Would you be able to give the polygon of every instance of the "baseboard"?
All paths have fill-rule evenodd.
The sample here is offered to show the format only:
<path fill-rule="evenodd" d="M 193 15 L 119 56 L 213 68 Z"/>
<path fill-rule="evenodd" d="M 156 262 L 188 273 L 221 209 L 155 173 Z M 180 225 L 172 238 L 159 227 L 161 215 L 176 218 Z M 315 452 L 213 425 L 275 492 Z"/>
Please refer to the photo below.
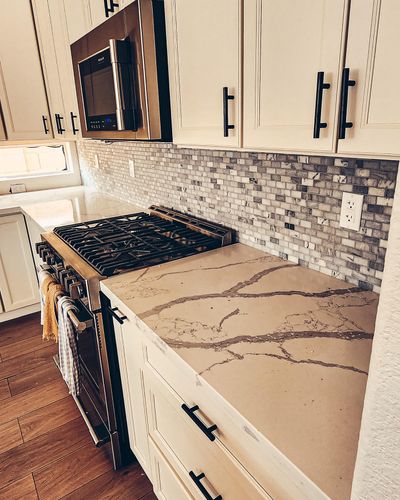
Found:
<path fill-rule="evenodd" d="M 18 318 L 36 312 L 40 311 L 40 303 L 39 303 L 31 305 L 11 311 L 2 313 L 0 313 L 0 323 Z"/>

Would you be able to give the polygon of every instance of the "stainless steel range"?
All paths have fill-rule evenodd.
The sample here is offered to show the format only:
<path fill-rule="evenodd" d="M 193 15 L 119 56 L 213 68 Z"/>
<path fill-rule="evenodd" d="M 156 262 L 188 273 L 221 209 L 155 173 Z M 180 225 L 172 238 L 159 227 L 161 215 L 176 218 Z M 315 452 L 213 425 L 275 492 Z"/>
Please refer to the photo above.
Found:
<path fill-rule="evenodd" d="M 110 307 L 109 302 L 100 292 L 100 281 L 116 274 L 163 263 L 227 245 L 233 243 L 234 231 L 164 207 L 152 206 L 149 211 L 70 225 L 55 228 L 53 233 L 43 233 L 41 242 L 36 245 L 38 253 L 44 262 L 44 266 L 62 285 L 65 293 L 73 299 L 80 313 L 70 316 L 76 331 L 80 367 L 81 391 L 75 400 L 97 447 L 109 443 L 114 467 L 119 468 L 133 459 L 129 445 L 114 336 L 108 330 L 110 314 L 121 320 Z"/>

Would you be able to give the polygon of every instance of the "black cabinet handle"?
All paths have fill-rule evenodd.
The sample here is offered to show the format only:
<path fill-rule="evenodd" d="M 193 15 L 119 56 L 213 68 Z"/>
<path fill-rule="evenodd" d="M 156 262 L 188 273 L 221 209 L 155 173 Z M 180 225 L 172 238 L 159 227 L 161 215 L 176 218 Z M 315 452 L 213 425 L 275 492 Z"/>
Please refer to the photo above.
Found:
<path fill-rule="evenodd" d="M 233 100 L 236 96 L 228 94 L 228 87 L 223 87 L 223 121 L 224 137 L 228 137 L 229 135 L 229 130 L 235 128 L 235 125 L 231 124 L 229 124 L 229 115 L 228 102 L 229 100 Z"/>
<path fill-rule="evenodd" d="M 190 471 L 189 474 L 190 477 L 204 496 L 206 500 L 222 500 L 222 496 L 220 494 L 216 497 L 211 496 L 210 494 L 201 482 L 202 479 L 206 477 L 204 473 L 199 473 L 201 474 L 197 475 L 192 471 Z"/>
<path fill-rule="evenodd" d="M 348 92 L 349 87 L 352 87 L 356 85 L 356 81 L 350 79 L 350 68 L 344 68 L 343 71 L 342 83 L 341 96 L 340 113 L 339 124 L 339 139 L 345 139 L 346 133 L 346 128 L 353 128 L 353 123 L 347 121 Z"/>
<path fill-rule="evenodd" d="M 62 127 L 61 119 L 62 121 L 64 118 L 64 117 L 57 113 L 55 115 L 57 130 L 58 135 L 59 134 L 62 134 L 65 130 L 66 129 Z"/>
<path fill-rule="evenodd" d="M 42 121 L 44 129 L 45 134 L 48 134 L 49 133 L 49 129 L 47 125 L 47 117 L 43 115 L 42 116 Z"/>
<path fill-rule="evenodd" d="M 214 437 L 213 432 L 217 429 L 217 425 L 212 425 L 208 427 L 199 419 L 195 413 L 199 408 L 200 407 L 196 405 L 190 408 L 185 404 L 182 404 L 181 407 L 184 411 L 189 417 L 201 430 L 211 441 L 215 441 L 215 435 Z"/>
<path fill-rule="evenodd" d="M 112 0 L 104 0 L 104 5 L 105 15 L 108 19 L 110 13 L 114 13 L 115 8 L 118 8 L 119 6 L 120 5 Z"/>
<path fill-rule="evenodd" d="M 79 129 L 75 127 L 75 120 L 77 117 L 78 116 L 73 113 L 74 112 L 70 112 L 71 123 L 72 127 L 72 131 L 75 136 L 78 131 L 79 131 Z"/>
<path fill-rule="evenodd" d="M 316 99 L 315 106 L 314 125 L 313 138 L 320 138 L 320 130 L 323 128 L 327 128 L 327 122 L 321 122 L 322 104 L 323 94 L 323 90 L 330 88 L 330 84 L 324 82 L 324 72 L 317 72 Z"/>
<path fill-rule="evenodd" d="M 112 316 L 118 321 L 118 323 L 122 324 L 125 322 L 123 321 L 127 319 L 127 316 L 123 315 L 120 316 L 115 312 L 119 310 L 118 309 L 117 307 L 111 308 L 112 307 L 107 307 L 107 309 Z"/>

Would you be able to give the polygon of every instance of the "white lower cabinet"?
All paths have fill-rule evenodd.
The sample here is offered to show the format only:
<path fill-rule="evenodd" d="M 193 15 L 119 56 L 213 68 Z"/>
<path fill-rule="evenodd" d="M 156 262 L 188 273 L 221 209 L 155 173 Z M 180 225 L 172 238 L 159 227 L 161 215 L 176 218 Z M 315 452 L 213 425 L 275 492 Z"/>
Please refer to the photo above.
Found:
<path fill-rule="evenodd" d="M 12 214 L 14 215 L 0 216 L 0 289 L 1 297 L 5 312 L 13 311 L 39 302 L 38 286 L 34 263 L 24 218 L 21 214 Z"/>
<path fill-rule="evenodd" d="M 193 497 L 189 491 L 185 486 L 156 445 L 150 440 L 149 446 L 150 448 L 150 453 L 152 468 L 152 473 L 154 492 L 159 499 L 166 500 L 186 500 Z"/>
<path fill-rule="evenodd" d="M 114 319 L 114 329 L 119 362 L 120 371 L 130 444 L 131 449 L 139 461 L 148 476 L 151 477 L 151 471 L 149 461 L 147 415 L 145 405 L 145 398 L 143 380 L 143 355 L 141 335 L 134 322 L 128 318 L 121 324 Z"/>
<path fill-rule="evenodd" d="M 280 498 L 290 500 L 327 500 L 326 495 L 265 438 L 231 407 L 229 403 L 196 374 L 173 349 L 169 348 L 157 335 L 152 332 L 117 298 L 106 290 L 117 315 L 126 316 L 122 324 L 114 320 L 116 340 L 131 449 L 135 454 L 152 483 L 157 497 L 164 500 L 219 498 L 231 500 Z"/>
<path fill-rule="evenodd" d="M 114 327 L 128 428 L 131 449 L 153 483 L 157 498 L 169 500 L 192 498 L 204 499 L 205 491 L 214 498 L 243 499 L 267 499 L 271 498 L 219 439 L 209 438 L 196 424 L 196 418 L 205 419 L 206 425 L 210 425 L 200 411 L 196 412 L 194 421 L 182 407 L 184 401 L 154 369 L 148 360 L 148 342 L 136 323 L 136 318 L 118 301 L 111 299 L 113 307 L 117 306 L 116 314 L 126 316 L 122 324 L 114 319 Z"/>
<path fill-rule="evenodd" d="M 147 363 L 144 368 L 146 393 L 148 400 L 149 426 L 149 437 L 161 451 L 194 498 L 201 498 L 208 494 L 212 498 L 223 498 L 235 500 L 240 500 L 245 498 L 254 499 L 266 499 L 270 498 L 256 483 L 241 465 L 225 447 L 212 433 L 206 434 L 205 427 L 210 428 L 213 423 L 208 423 L 200 410 L 187 406 L 166 382 Z M 200 426 L 205 426 L 203 431 Z"/>

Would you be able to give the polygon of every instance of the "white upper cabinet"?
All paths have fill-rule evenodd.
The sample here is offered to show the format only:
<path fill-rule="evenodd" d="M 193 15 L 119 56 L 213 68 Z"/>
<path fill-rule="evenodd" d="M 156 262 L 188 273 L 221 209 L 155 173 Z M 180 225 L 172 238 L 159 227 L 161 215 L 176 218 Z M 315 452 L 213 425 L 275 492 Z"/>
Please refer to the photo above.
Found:
<path fill-rule="evenodd" d="M 400 154 L 400 100 L 399 96 L 400 78 L 400 60 L 399 56 L 400 38 L 400 2 L 396 0 L 351 0 L 348 39 L 345 66 L 348 70 L 350 83 L 355 82 L 353 86 L 343 87 L 343 93 L 348 101 L 347 110 L 342 106 L 342 140 L 339 135 L 338 153 L 368 154 L 373 155 Z M 344 128 L 345 122 L 353 127 Z"/>
<path fill-rule="evenodd" d="M 0 0 L 0 101 L 7 133 L 7 138 L 11 140 L 44 139 L 52 137 L 47 100 L 33 17 L 30 0 L 19 0 L 11 5 L 5 0 Z"/>
<path fill-rule="evenodd" d="M 54 137 L 61 139 L 76 139 L 79 126 L 78 109 L 76 97 L 71 55 L 68 36 L 68 32 L 63 0 L 32 0 L 43 68 L 51 113 L 51 119 L 54 133 Z"/>
<path fill-rule="evenodd" d="M 91 28 L 91 22 L 89 5 L 88 0 L 62 0 L 64 15 L 66 22 L 69 44 L 71 44 L 86 34 Z"/>
<path fill-rule="evenodd" d="M 336 133 L 335 112 L 338 98 L 341 67 L 341 56 L 344 46 L 347 0 L 342 0 L 244 0 L 244 82 L 243 86 L 244 102 L 243 146 L 249 148 L 274 150 L 334 152 L 335 148 Z M 321 71 L 319 85 L 317 89 L 317 76 Z"/>
<path fill-rule="evenodd" d="M 0 290 L 2 301 L 7 312 L 39 302 L 38 286 L 34 264 L 24 219 L 20 213 L 15 215 L 5 216 L 0 216 Z"/>
<path fill-rule="evenodd" d="M 174 143 L 180 144 L 231 147 L 240 146 L 240 139 L 241 23 L 241 0 L 165 0 L 168 54 Z"/>
<path fill-rule="evenodd" d="M 91 20 L 91 27 L 93 28 L 97 26 L 119 11 L 122 7 L 121 0 L 89 0 L 89 5 Z"/>

